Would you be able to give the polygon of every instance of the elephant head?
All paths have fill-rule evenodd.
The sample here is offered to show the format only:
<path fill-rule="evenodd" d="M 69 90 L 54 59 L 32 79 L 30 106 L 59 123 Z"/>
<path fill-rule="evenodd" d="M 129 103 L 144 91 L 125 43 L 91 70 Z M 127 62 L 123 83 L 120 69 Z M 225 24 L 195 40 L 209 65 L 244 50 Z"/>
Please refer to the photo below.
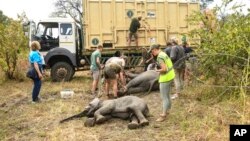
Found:
<path fill-rule="evenodd" d="M 99 108 L 100 108 L 101 100 L 99 98 L 95 98 L 88 104 L 88 106 L 84 107 L 86 108 L 83 110 L 87 112 L 87 116 L 90 117 L 92 117 L 93 116 L 95 111 Z"/>
<path fill-rule="evenodd" d="M 94 116 L 94 112 L 100 108 L 100 104 L 102 103 L 100 99 L 98 98 L 96 98 L 92 100 L 88 105 L 89 106 L 86 106 L 82 112 L 78 114 L 72 116 L 62 120 L 59 122 L 62 123 L 76 118 L 87 117 L 92 117 Z"/>

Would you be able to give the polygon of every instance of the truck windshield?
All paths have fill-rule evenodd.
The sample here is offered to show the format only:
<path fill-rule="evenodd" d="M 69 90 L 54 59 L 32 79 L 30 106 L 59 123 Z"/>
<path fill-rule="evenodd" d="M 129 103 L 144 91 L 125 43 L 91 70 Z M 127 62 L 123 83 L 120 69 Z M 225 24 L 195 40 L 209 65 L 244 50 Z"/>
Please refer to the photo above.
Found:
<path fill-rule="evenodd" d="M 40 36 L 39 37 L 43 35 L 45 30 L 45 25 L 44 25 L 41 23 L 39 23 L 37 28 L 37 32 L 36 36 Z"/>

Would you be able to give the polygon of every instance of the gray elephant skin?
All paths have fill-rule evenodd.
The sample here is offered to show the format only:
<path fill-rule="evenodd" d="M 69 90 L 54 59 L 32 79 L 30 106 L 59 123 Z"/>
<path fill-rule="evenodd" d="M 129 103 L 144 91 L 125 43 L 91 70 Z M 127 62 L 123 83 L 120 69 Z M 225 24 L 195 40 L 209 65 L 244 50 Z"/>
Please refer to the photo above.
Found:
<path fill-rule="evenodd" d="M 128 124 L 128 128 L 131 129 L 135 129 L 149 124 L 149 121 L 145 118 L 149 116 L 149 110 L 147 105 L 145 101 L 142 99 L 138 97 L 134 96 L 125 96 L 116 99 L 108 100 L 103 100 L 103 101 L 98 98 L 96 98 L 90 102 L 88 106 L 85 107 L 84 111 L 80 113 L 60 121 L 60 123 L 61 123 L 77 118 L 84 117 L 84 116 L 88 117 L 84 124 L 86 126 L 93 127 L 95 124 L 99 124 L 103 123 L 113 117 L 118 118 L 125 119 L 123 120 L 129 119 L 130 123 Z"/>
<path fill-rule="evenodd" d="M 119 91 L 118 95 L 133 94 L 143 92 L 151 93 L 150 92 L 152 91 L 159 90 L 159 85 L 158 80 L 159 76 L 159 72 L 157 72 L 154 70 L 150 70 L 143 72 L 139 74 L 127 73 L 127 77 L 132 78 L 127 84 L 126 86 L 126 90 L 124 91 Z"/>

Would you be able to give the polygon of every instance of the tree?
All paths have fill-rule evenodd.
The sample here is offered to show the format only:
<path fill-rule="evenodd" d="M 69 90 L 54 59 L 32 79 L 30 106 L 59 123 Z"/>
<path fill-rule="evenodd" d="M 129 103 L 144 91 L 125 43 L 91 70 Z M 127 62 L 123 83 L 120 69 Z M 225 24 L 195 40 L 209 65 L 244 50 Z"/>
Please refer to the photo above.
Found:
<path fill-rule="evenodd" d="M 55 5 L 56 9 L 56 11 L 51 14 L 51 17 L 65 17 L 69 16 L 75 20 L 75 22 L 79 24 L 80 26 L 81 24 L 83 12 L 82 14 L 82 1 L 80 0 L 57 0 L 54 5 Z"/>
<path fill-rule="evenodd" d="M 200 0 L 200 6 L 201 10 L 202 10 L 206 9 L 208 5 L 212 3 L 214 0 Z"/>
<path fill-rule="evenodd" d="M 3 14 L 3 13 L 0 9 L 0 23 L 4 25 L 8 24 L 9 22 L 9 18 Z"/>
<path fill-rule="evenodd" d="M 22 26 L 20 21 L 16 21 L 9 18 L 3 15 L 0 16 L 3 17 L 4 17 L 4 21 L 0 22 L 0 65 L 2 69 L 5 73 L 7 78 L 11 79 L 15 79 L 15 76 L 17 64 L 18 59 L 21 54 L 20 54 L 24 48 L 27 43 L 27 40 L 23 33 Z M 4 24 L 7 23 L 9 24 Z"/>

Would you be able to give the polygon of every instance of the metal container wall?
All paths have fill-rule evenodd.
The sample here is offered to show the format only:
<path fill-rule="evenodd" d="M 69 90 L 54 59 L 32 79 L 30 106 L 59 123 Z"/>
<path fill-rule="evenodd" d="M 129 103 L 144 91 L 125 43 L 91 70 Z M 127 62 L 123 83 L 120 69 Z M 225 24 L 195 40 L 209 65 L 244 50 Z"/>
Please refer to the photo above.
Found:
<path fill-rule="evenodd" d="M 86 49 L 90 49 L 97 46 L 99 44 L 103 44 L 105 48 L 110 49 L 125 48 L 127 47 L 128 33 L 129 26 L 132 18 L 142 16 L 141 26 L 145 26 L 147 28 L 139 28 L 138 33 L 139 46 L 149 46 L 153 43 L 158 43 L 165 46 L 167 40 L 174 36 L 181 40 L 182 35 L 186 33 L 197 26 L 187 24 L 186 18 L 194 11 L 199 11 L 199 1 L 195 0 L 188 1 L 186 0 L 86 0 L 83 5 L 85 13 L 83 18 L 85 27 L 85 45 Z M 135 46 L 135 42 L 131 42 L 131 46 Z"/>

